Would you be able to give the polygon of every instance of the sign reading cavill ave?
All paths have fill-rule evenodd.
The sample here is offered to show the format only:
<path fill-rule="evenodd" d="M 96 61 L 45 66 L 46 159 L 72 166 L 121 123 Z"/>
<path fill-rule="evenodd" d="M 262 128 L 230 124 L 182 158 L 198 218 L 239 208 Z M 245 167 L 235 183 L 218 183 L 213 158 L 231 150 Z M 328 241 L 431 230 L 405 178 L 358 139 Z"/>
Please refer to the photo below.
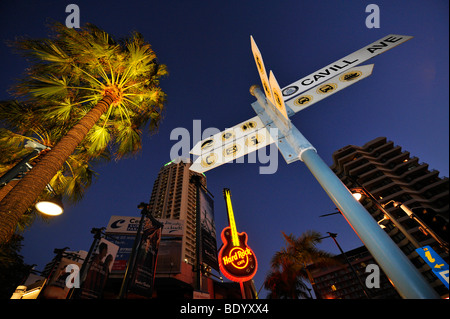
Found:
<path fill-rule="evenodd" d="M 413 38 L 411 36 L 395 35 L 391 34 L 335 62 L 289 85 L 283 88 L 282 91 L 285 101 L 302 92 L 327 80 L 334 76 L 343 72 L 380 54 L 385 52 L 394 47 Z"/>

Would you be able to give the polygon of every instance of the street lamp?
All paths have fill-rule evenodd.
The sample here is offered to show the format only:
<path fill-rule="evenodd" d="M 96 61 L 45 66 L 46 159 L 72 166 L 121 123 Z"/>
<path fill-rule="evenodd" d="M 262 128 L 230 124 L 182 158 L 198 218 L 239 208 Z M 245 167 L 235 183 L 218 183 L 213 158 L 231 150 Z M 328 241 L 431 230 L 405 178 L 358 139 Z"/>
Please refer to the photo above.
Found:
<path fill-rule="evenodd" d="M 356 193 L 352 193 L 353 197 L 358 201 L 360 201 L 362 197 L 362 194 L 359 192 L 354 192 Z"/>
<path fill-rule="evenodd" d="M 64 208 L 62 200 L 62 195 L 60 195 L 56 194 L 55 190 L 52 188 L 50 184 L 47 184 L 46 187 L 47 191 L 52 195 L 49 196 L 54 196 L 49 199 L 38 200 L 35 205 L 35 208 L 41 213 L 45 215 L 52 216 L 57 216 L 63 213 L 64 209 Z"/>
<path fill-rule="evenodd" d="M 43 151 L 50 150 L 50 148 L 46 146 L 35 141 L 28 140 L 25 144 L 25 148 L 33 149 L 30 153 L 22 158 L 19 163 L 18 163 L 3 175 L 0 178 L 0 186 L 5 186 L 14 179 L 21 179 L 27 172 L 33 168 L 29 161 L 43 152 Z M 39 201 L 34 205 L 36 209 L 43 214 L 51 216 L 56 216 L 62 214 L 64 209 L 62 201 L 61 196 L 56 196 L 51 199 Z M 55 194 L 54 190 L 53 190 L 49 184 L 47 184 L 47 188 L 49 192 Z M 13 186 L 10 186 L 10 188 L 7 192 L 11 190 Z"/>
<path fill-rule="evenodd" d="M 61 197 L 60 196 L 56 196 L 52 198 L 51 199 L 39 201 L 35 204 L 35 208 L 40 212 L 43 214 L 51 216 L 55 216 L 59 215 L 63 213 L 64 209 Z"/>
<path fill-rule="evenodd" d="M 384 207 L 392 203 L 394 207 L 400 207 L 409 217 L 417 222 L 421 226 L 424 231 L 436 240 L 439 244 L 446 252 L 447 253 L 449 253 L 449 250 L 448 243 L 443 240 L 430 229 L 421 219 L 417 217 L 411 209 L 403 203 L 392 200 L 391 200 L 386 203 L 381 205 L 382 206 Z"/>
<path fill-rule="evenodd" d="M 378 201 L 374 196 L 363 187 L 355 187 L 357 188 L 353 188 L 349 189 L 353 192 L 353 196 L 358 200 L 361 200 L 363 195 L 369 198 L 375 205 L 384 215 L 385 217 L 382 219 L 389 219 L 400 231 L 415 247 L 415 248 L 419 248 L 421 247 L 417 240 L 398 222 L 396 220 Z M 356 193 L 357 195 L 354 194 Z"/>

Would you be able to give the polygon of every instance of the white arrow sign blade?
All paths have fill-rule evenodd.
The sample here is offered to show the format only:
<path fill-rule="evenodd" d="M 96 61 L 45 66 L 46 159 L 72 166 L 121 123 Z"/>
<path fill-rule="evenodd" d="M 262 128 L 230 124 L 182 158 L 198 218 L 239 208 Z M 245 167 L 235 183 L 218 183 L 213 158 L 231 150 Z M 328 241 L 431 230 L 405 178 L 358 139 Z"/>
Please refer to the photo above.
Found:
<path fill-rule="evenodd" d="M 270 100 L 274 105 L 274 99 L 270 85 L 269 79 L 267 75 L 262 56 L 252 36 L 250 36 L 251 38 L 251 47 L 252 51 L 258 71 L 262 83 L 263 89 L 267 99 Z"/>
<path fill-rule="evenodd" d="M 234 141 L 259 129 L 264 128 L 265 125 L 263 124 L 258 116 L 256 116 L 243 122 L 223 131 L 212 136 L 202 140 L 195 145 L 190 152 L 191 154 L 196 155 L 200 155 L 203 153 L 209 152 L 215 149 L 223 146 Z"/>
<path fill-rule="evenodd" d="M 292 109 L 295 113 L 300 111 L 351 85 L 371 75 L 373 70 L 374 64 L 369 65 L 359 66 L 347 71 L 332 78 L 328 81 L 307 91 L 300 95 L 286 102 L 286 106 Z"/>
<path fill-rule="evenodd" d="M 412 36 L 396 35 L 391 34 L 339 60 L 281 89 L 285 101 L 292 98 L 301 93 L 330 79 L 335 76 L 372 58 L 373 57 L 385 52 L 392 48 L 413 38 Z"/>
<path fill-rule="evenodd" d="M 239 138 L 230 143 L 223 145 L 208 152 L 205 152 L 198 157 L 191 166 L 190 170 L 200 173 L 202 173 L 239 158 L 245 155 L 253 152 L 274 142 L 274 140 L 271 136 L 266 128 L 262 128 Z M 254 162 L 256 163 L 256 157 Z"/>

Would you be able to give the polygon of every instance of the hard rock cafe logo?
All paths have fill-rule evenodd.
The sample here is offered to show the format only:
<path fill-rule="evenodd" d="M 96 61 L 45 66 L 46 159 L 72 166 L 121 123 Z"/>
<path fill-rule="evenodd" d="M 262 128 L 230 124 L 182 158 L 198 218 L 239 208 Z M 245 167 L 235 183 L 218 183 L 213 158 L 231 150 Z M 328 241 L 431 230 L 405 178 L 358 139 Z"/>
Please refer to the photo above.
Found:
<path fill-rule="evenodd" d="M 333 83 L 328 83 L 323 85 L 322 85 L 318 88 L 317 88 L 316 92 L 319 94 L 328 94 L 332 92 L 337 88 L 337 84 Z"/>
<path fill-rule="evenodd" d="M 304 106 L 308 104 L 313 100 L 313 96 L 309 95 L 303 95 L 295 99 L 294 104 L 298 106 Z"/>
<path fill-rule="evenodd" d="M 362 72 L 360 71 L 350 71 L 340 76 L 339 79 L 342 82 L 347 82 L 352 81 L 358 78 L 362 75 Z"/>
<path fill-rule="evenodd" d="M 246 268 L 249 263 L 249 256 L 253 256 L 252 250 L 248 247 L 244 249 L 240 247 L 234 247 L 234 248 L 230 250 L 228 256 L 224 256 L 222 257 L 223 263 L 224 266 L 231 265 L 238 269 L 242 269 Z"/>

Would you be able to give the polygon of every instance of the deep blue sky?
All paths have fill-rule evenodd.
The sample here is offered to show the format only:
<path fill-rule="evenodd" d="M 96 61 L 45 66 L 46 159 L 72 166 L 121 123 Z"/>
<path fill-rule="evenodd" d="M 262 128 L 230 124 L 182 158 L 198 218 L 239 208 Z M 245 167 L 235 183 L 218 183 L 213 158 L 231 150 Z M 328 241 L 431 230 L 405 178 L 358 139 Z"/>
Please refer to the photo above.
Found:
<path fill-rule="evenodd" d="M 413 35 L 413 39 L 367 62 L 375 64 L 374 73 L 368 78 L 296 114 L 291 120 L 315 147 L 324 161 L 331 166 L 333 151 L 350 144 L 361 146 L 376 137 L 384 136 L 440 172 L 441 177 L 449 175 L 449 112 L 448 78 L 449 30 L 448 1 L 231 1 L 73 1 L 80 7 L 82 24 L 89 22 L 97 25 L 115 37 L 127 36 L 133 29 L 141 32 L 156 52 L 160 61 L 168 66 L 171 75 L 160 83 L 168 98 L 166 116 L 157 135 L 144 137 L 143 151 L 135 158 L 113 162 L 96 169 L 101 175 L 79 204 L 67 208 L 64 214 L 48 223 L 37 221 L 25 235 L 23 254 L 27 263 L 38 264 L 38 271 L 53 257 L 53 249 L 68 246 L 73 250 L 88 250 L 92 241 L 91 228 L 106 226 L 111 215 L 139 216 L 137 204 L 149 200 L 153 183 L 161 166 L 168 162 L 170 149 L 177 141 L 170 141 L 170 132 L 179 126 L 192 131 L 193 119 L 202 120 L 202 128 L 214 127 L 223 130 L 256 115 L 250 105 L 255 99 L 249 93 L 250 85 L 260 83 L 250 47 L 250 34 L 254 37 L 262 53 L 267 71 L 273 69 L 281 88 L 389 34 Z M 225 203 L 221 194 L 224 187 L 230 188 L 238 231 L 248 232 L 250 247 L 255 251 L 260 265 L 254 284 L 259 289 L 269 268 L 270 257 L 285 244 L 280 231 L 299 235 L 308 229 L 338 233 L 338 240 L 345 251 L 363 245 L 342 216 L 335 215 L 323 219 L 317 216 L 335 211 L 334 205 L 303 163 L 299 162 L 287 165 L 280 153 L 276 175 L 259 175 L 259 164 L 227 164 L 206 173 L 209 189 L 215 196 L 215 218 L 218 235 L 227 222 Z M 18 36 L 44 37 L 49 33 L 44 24 L 50 19 L 64 22 L 67 15 L 65 8 L 71 1 L 18 1 L 0 3 L 0 58 L 2 62 L 0 82 L 0 100 L 9 99 L 7 89 L 26 67 L 25 59 L 12 53 L 4 42 Z M 367 29 L 365 7 L 371 3 L 379 4 L 382 26 L 378 29 Z M 339 253 L 331 239 L 325 239 L 319 248 L 335 253 Z"/>

